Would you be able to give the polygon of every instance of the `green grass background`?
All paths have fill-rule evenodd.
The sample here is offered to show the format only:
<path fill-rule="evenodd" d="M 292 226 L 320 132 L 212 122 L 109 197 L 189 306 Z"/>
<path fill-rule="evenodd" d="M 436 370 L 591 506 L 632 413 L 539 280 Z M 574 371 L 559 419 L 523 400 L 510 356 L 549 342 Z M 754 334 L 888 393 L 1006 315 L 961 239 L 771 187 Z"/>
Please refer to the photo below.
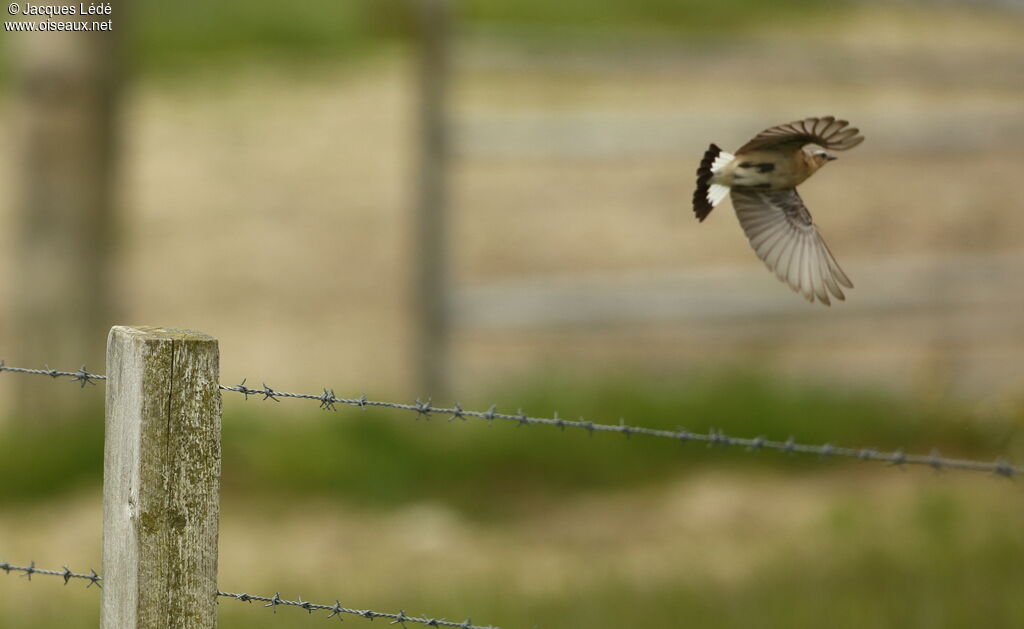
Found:
<path fill-rule="evenodd" d="M 924 485 L 907 500 L 875 502 L 871 495 L 855 491 L 820 494 L 829 509 L 807 540 L 777 542 L 782 559 L 734 582 L 656 582 L 647 588 L 609 573 L 594 583 L 524 599 L 499 581 L 484 578 L 451 592 L 428 586 L 407 593 L 401 603 L 410 614 L 417 610 L 471 610 L 478 619 L 500 619 L 505 627 L 657 627 L 678 624 L 706 628 L 787 627 L 932 627 L 1023 626 L 1024 610 L 1019 559 L 1024 556 L 1023 505 L 1012 481 L 951 472 L 946 481 Z M 809 474 L 842 476 L 883 469 L 883 464 L 686 445 L 659 439 L 597 434 L 469 420 L 417 419 L 414 413 L 391 410 L 318 410 L 316 402 L 297 400 L 276 403 L 225 393 L 223 470 L 225 502 L 259 504 L 269 518 L 310 503 L 388 513 L 410 503 L 443 503 L 482 526 L 500 530 L 516 520 L 581 495 L 653 487 L 665 481 L 724 471 L 798 482 Z M 468 408 L 523 409 L 529 413 L 616 422 L 621 417 L 637 425 L 705 431 L 715 427 L 738 436 L 796 437 L 800 440 L 924 452 L 935 446 L 950 454 L 987 458 L 1020 440 L 1021 418 L 979 422 L 969 410 L 951 403 L 933 404 L 870 390 L 841 390 L 746 372 L 723 372 L 698 376 L 678 374 L 656 379 L 549 377 L 463 403 Z M 82 421 L 60 427 L 21 427 L 1 434 L 0 503 L 8 510 L 58 500 L 89 488 L 98 495 L 101 480 L 102 418 L 99 408 Z M 3 627 L 94 627 L 100 594 L 39 577 L 31 584 L 0 575 L 4 596 L 59 596 L 60 606 L 12 605 Z M 220 627 L 278 627 L 323 623 L 296 609 L 269 610 L 225 600 L 220 605 Z M 332 601 L 339 594 L 329 574 L 301 587 L 305 600 Z M 444 567 L 408 566 L 427 575 Z M 929 469 L 904 473 L 935 475 Z"/>
<path fill-rule="evenodd" d="M 322 495 L 385 509 L 417 499 L 440 501 L 473 516 L 507 515 L 511 505 L 558 499 L 567 493 L 636 486 L 707 467 L 773 468 L 798 474 L 820 467 L 880 465 L 845 459 L 820 461 L 818 457 L 717 447 L 641 436 L 630 437 L 496 421 L 454 420 L 437 415 L 424 419 L 409 411 L 339 407 L 337 411 L 318 410 L 315 400 L 287 400 L 281 404 L 225 392 L 223 431 L 224 488 L 227 494 L 254 486 L 295 495 Z M 466 408 L 485 410 L 495 403 L 500 412 L 524 411 L 530 415 L 615 423 L 622 419 L 633 425 L 698 432 L 721 430 L 732 436 L 784 440 L 791 436 L 801 442 L 929 453 L 933 448 L 948 456 L 992 458 L 992 452 L 1002 452 L 1020 430 L 1019 420 L 978 421 L 968 408 L 946 403 L 929 403 L 867 389 L 838 390 L 825 385 L 781 381 L 763 374 L 728 371 L 700 376 L 681 374 L 652 379 L 553 375 L 461 403 Z M 49 500 L 102 481 L 102 409 L 96 408 L 79 421 L 65 422 L 56 433 L 50 424 L 11 424 L 3 440 L 13 445 L 0 460 L 0 502 Z"/>
<path fill-rule="evenodd" d="M 333 54 L 349 54 L 390 41 L 406 39 L 415 32 L 417 2 L 409 0 L 312 0 L 284 5 L 266 0 L 225 0 L 186 7 L 155 0 L 143 0 L 131 8 L 134 32 L 131 45 L 142 68 L 156 68 L 267 54 L 304 58 L 315 58 Z M 592 29 L 645 29 L 649 31 L 694 36 L 726 35 L 779 23 L 799 22 L 818 18 L 847 4 L 839 0 L 778 0 L 768 3 L 753 0 L 721 0 L 713 3 L 700 0 L 567 0 L 559 3 L 542 0 L 450 0 L 456 24 L 502 28 L 551 28 L 555 38 L 561 30 Z"/>
<path fill-rule="evenodd" d="M 126 65 L 132 75 L 172 72 L 204 71 L 213 66 L 273 63 L 317 63 L 338 59 L 355 58 L 410 39 L 415 32 L 415 3 L 410 0 L 310 0 L 288 4 L 266 0 L 224 0 L 186 5 L 148 0 L 117 5 L 112 16 L 116 30 L 126 38 Z M 510 29 L 543 34 L 554 40 L 571 38 L 578 43 L 606 31 L 627 30 L 704 40 L 748 32 L 773 24 L 793 25 L 818 20 L 850 5 L 846 0 L 778 0 L 768 3 L 755 0 L 720 0 L 712 3 L 701 0 L 570 0 L 558 3 L 539 0 L 450 0 L 456 23 L 467 28 Z M 0 81 L 7 83 L 11 75 L 10 54 L 0 57 Z M 12 42 L 16 35 L 5 33 L 5 39 Z"/>

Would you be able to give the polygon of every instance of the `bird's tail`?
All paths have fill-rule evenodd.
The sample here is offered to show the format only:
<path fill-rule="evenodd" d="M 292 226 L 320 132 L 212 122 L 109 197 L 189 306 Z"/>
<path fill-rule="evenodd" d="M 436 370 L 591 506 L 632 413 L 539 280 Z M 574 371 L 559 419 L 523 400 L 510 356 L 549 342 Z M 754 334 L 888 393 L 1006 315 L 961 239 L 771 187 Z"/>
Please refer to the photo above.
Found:
<path fill-rule="evenodd" d="M 729 186 L 711 183 L 712 176 L 735 157 L 724 151 L 713 143 L 705 153 L 697 171 L 697 186 L 693 196 L 693 204 L 694 212 L 699 221 L 703 221 L 711 211 L 729 193 Z"/>

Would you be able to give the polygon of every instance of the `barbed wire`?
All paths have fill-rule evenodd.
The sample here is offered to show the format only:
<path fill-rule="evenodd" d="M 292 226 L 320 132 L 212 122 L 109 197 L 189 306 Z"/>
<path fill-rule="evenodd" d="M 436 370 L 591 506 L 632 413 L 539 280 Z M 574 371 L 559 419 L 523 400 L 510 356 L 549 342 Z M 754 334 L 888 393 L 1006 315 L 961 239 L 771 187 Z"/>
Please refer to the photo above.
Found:
<path fill-rule="evenodd" d="M 53 570 L 36 568 L 34 560 L 27 566 L 19 566 L 11 564 L 5 561 L 0 561 L 0 569 L 7 574 L 14 572 L 23 572 L 20 576 L 28 578 L 31 582 L 31 576 L 38 574 L 49 576 L 58 576 L 62 577 L 66 586 L 71 579 L 81 579 L 90 581 L 87 587 L 94 585 L 101 588 L 102 577 L 98 575 L 92 568 L 89 573 L 77 573 L 70 570 L 67 565 L 63 565 L 63 570 Z"/>
<path fill-rule="evenodd" d="M 786 441 L 772 440 L 764 436 L 750 437 L 733 437 L 716 428 L 705 432 L 692 432 L 683 428 L 672 430 L 630 425 L 621 420 L 618 424 L 604 424 L 582 419 L 570 420 L 559 417 L 557 412 L 551 417 L 537 417 L 526 415 L 521 409 L 515 414 L 497 412 L 495 404 L 486 411 L 467 410 L 457 403 L 451 407 L 435 406 L 430 398 L 409 403 L 371 400 L 364 394 L 357 398 L 338 397 L 333 389 L 324 388 L 321 394 L 298 393 L 274 390 L 264 382 L 261 388 L 248 387 L 244 378 L 240 384 L 231 386 L 218 385 L 220 390 L 239 393 L 247 400 L 251 395 L 278 402 L 282 399 L 304 399 L 318 402 L 321 409 L 335 411 L 339 404 L 363 409 L 374 407 L 414 412 L 418 418 L 428 419 L 435 415 L 447 415 L 449 421 L 473 418 L 492 423 L 497 420 L 523 425 L 538 425 L 581 430 L 591 434 L 600 432 L 621 434 L 625 436 L 640 435 L 673 440 L 684 444 L 690 442 L 703 443 L 711 447 L 725 447 L 740 448 L 750 452 L 770 450 L 786 453 L 816 454 L 823 459 L 838 457 L 881 462 L 897 466 L 922 465 L 938 470 L 958 470 L 986 472 L 1008 478 L 1024 474 L 1024 466 L 1016 465 L 1001 458 L 993 461 L 985 461 L 943 457 L 936 449 L 928 454 L 908 454 L 902 450 L 884 451 L 873 448 L 859 448 L 838 446 L 831 443 L 813 444 L 797 442 L 791 435 Z M 8 367 L 0 360 L 0 371 L 45 375 L 54 377 L 67 376 L 84 384 L 107 378 L 102 375 L 89 373 L 84 366 L 76 372 Z"/>
<path fill-rule="evenodd" d="M 105 375 L 89 373 L 83 364 L 79 370 L 74 372 L 51 369 L 45 365 L 43 369 L 37 369 L 7 366 L 3 360 L 0 360 L 0 372 L 8 372 L 50 376 L 51 378 L 68 377 L 79 383 L 82 389 L 88 384 L 95 385 L 95 381 L 108 379 Z"/>
<path fill-rule="evenodd" d="M 706 433 L 692 432 L 682 428 L 677 430 L 659 429 L 625 424 L 621 419 L 619 424 L 603 424 L 581 419 L 571 420 L 560 418 L 556 412 L 551 418 L 528 416 L 520 410 L 515 414 L 497 412 L 494 404 L 486 411 L 467 410 L 457 403 L 452 407 L 434 406 L 429 398 L 425 401 L 417 399 L 414 404 L 369 400 L 365 394 L 357 398 L 336 397 L 333 389 L 325 389 L 321 395 L 277 391 L 265 384 L 259 389 L 246 387 L 244 379 L 241 384 L 233 386 L 220 385 L 221 390 L 242 393 L 247 400 L 249 395 L 263 395 L 262 399 L 278 401 L 282 398 L 317 400 L 323 410 L 336 410 L 336 405 L 340 404 L 362 408 L 379 407 L 414 412 L 420 417 L 429 419 L 434 414 L 447 415 L 449 420 L 473 418 L 492 422 L 496 420 L 512 422 L 518 425 L 540 425 L 583 430 L 591 434 L 598 432 L 618 433 L 627 437 L 638 435 L 669 439 L 683 443 L 692 442 L 704 443 L 710 446 L 740 447 L 749 451 L 772 450 L 789 453 L 816 454 L 823 458 L 844 457 L 883 462 L 895 465 L 926 465 L 937 470 L 951 469 L 990 472 L 1007 478 L 1024 473 L 1024 467 L 1014 465 L 1002 459 L 990 462 L 943 457 L 934 449 L 929 455 L 909 454 L 901 450 L 881 451 L 874 448 L 857 448 L 837 446 L 830 443 L 818 444 L 798 443 L 793 436 L 784 441 L 770 440 L 763 436 L 751 438 L 730 436 L 721 430 L 713 429 Z"/>
<path fill-rule="evenodd" d="M 301 607 L 311 613 L 318 610 L 329 611 L 327 618 L 331 618 L 343 614 L 355 615 L 372 620 L 376 618 L 384 618 L 393 620 L 390 624 L 398 624 L 404 627 L 406 622 L 438 627 L 452 627 L 464 629 L 500 629 L 494 626 L 474 625 L 470 618 L 462 622 L 449 621 L 443 618 L 432 618 L 424 616 L 408 616 L 403 609 L 396 613 L 379 612 L 370 610 L 349 608 L 342 605 L 338 599 L 331 605 L 313 603 L 299 599 L 294 601 L 282 599 L 279 592 L 272 597 L 268 597 L 255 595 L 223 592 L 218 591 L 217 596 L 231 598 L 247 602 L 257 601 L 266 603 L 263 607 L 271 607 L 276 611 L 278 605 Z"/>
<path fill-rule="evenodd" d="M 236 599 L 245 602 L 262 602 L 276 612 L 277 606 L 292 606 L 304 609 L 311 613 L 321 610 L 330 612 L 327 618 L 348 614 L 372 620 L 376 618 L 392 619 L 391 624 L 398 624 L 404 627 L 406 622 L 436 627 L 451 627 L 463 629 L 500 629 L 490 625 L 474 625 L 470 619 L 460 622 L 450 621 L 446 619 L 407 615 L 403 609 L 396 613 L 344 607 L 338 598 L 332 605 L 314 603 L 302 600 L 300 595 L 297 600 L 282 599 L 278 591 L 271 597 L 241 593 L 234 593 L 218 591 L 217 597 Z M 95 585 L 102 588 L 102 577 L 92 570 L 87 574 L 74 572 L 65 565 L 62 570 L 53 570 L 37 568 L 34 560 L 27 566 L 14 565 L 0 560 L 0 569 L 6 573 L 21 572 L 21 576 L 31 580 L 33 575 L 59 576 L 63 578 L 65 586 L 72 579 L 81 579 L 89 581 L 88 587 Z"/>

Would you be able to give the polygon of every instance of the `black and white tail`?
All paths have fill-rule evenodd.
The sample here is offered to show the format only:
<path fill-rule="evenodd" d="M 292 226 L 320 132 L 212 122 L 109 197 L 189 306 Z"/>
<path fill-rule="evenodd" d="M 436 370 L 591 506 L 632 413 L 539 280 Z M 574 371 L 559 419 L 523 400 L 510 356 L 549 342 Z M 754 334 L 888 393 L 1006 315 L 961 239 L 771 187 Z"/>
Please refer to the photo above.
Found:
<path fill-rule="evenodd" d="M 697 186 L 693 196 L 693 205 L 695 214 L 700 221 L 704 220 L 715 206 L 722 201 L 729 191 L 729 186 L 711 183 L 712 176 L 720 171 L 723 167 L 734 159 L 733 155 L 724 151 L 712 143 L 704 155 L 697 172 Z"/>

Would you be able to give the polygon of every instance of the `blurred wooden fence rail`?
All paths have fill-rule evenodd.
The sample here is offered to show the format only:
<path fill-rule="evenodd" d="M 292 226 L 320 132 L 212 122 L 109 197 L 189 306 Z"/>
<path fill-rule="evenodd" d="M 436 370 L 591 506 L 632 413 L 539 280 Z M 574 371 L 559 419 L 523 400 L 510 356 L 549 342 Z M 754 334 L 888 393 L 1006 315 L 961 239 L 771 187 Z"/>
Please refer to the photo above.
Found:
<path fill-rule="evenodd" d="M 742 135 L 752 125 L 749 112 L 718 107 L 714 110 L 694 104 L 680 112 L 642 111 L 636 105 L 631 109 L 577 109 L 568 111 L 476 109 L 463 116 L 455 126 L 458 155 L 464 159 L 562 159 L 583 160 L 692 157 L 688 154 L 707 142 L 709 121 L 713 122 L 724 145 L 743 143 Z M 941 151 L 949 155 L 989 151 L 1015 151 L 1024 135 L 1024 121 L 1014 103 L 950 103 L 940 111 L 879 111 L 871 107 L 850 105 L 843 114 L 864 129 L 871 129 L 871 150 L 876 154 L 911 155 Z M 788 114 L 778 112 L 780 118 Z"/>
<path fill-rule="evenodd" d="M 713 356 L 724 363 L 766 352 L 793 365 L 847 374 L 860 374 L 898 386 L 919 386 L 915 379 L 937 377 L 937 382 L 929 385 L 953 390 L 982 391 L 989 395 L 1019 391 L 1024 355 L 1024 293 L 1020 279 L 1024 274 L 1024 251 L 1003 253 L 843 260 L 855 284 L 846 301 L 828 308 L 807 304 L 774 279 L 752 256 L 749 265 L 672 272 L 552 278 L 487 283 L 458 290 L 451 311 L 460 332 L 499 340 L 513 328 L 526 334 L 557 335 L 557 351 L 565 351 L 588 334 L 601 334 L 604 344 L 634 346 L 651 362 L 661 356 L 667 361 Z M 644 343 L 651 334 L 659 337 L 657 342 Z"/>
<path fill-rule="evenodd" d="M 738 321 L 744 328 L 766 318 L 783 317 L 811 321 L 822 308 L 809 306 L 779 285 L 752 257 L 750 265 L 696 269 L 689 271 L 550 278 L 496 282 L 460 289 L 453 309 L 459 325 L 471 328 L 493 328 L 626 323 L 660 321 Z M 844 318 L 898 314 L 926 311 L 937 317 L 968 310 L 986 310 L 1000 315 L 1001 323 L 1019 330 L 1024 303 L 1020 279 L 1024 271 L 1024 252 L 855 260 L 846 263 L 857 282 L 847 301 L 832 306 L 835 316 Z M 993 334 L 997 330 L 973 326 L 969 334 Z"/>

